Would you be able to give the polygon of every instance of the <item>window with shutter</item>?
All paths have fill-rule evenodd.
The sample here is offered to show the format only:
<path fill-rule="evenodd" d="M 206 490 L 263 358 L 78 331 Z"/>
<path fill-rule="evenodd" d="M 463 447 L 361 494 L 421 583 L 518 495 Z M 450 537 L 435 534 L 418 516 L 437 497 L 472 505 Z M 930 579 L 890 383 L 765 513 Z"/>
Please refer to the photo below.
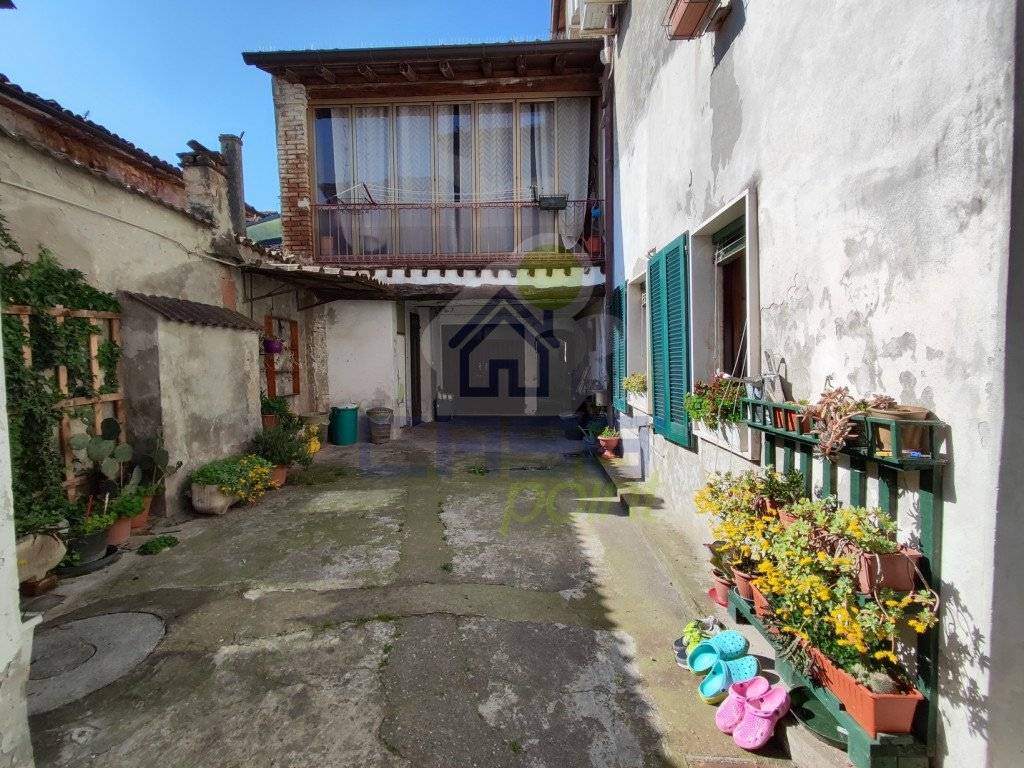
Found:
<path fill-rule="evenodd" d="M 625 286 L 620 286 L 613 289 L 611 304 L 612 328 L 612 394 L 614 407 L 621 412 L 626 409 L 626 398 L 623 383 L 626 373 L 626 295 Z"/>
<path fill-rule="evenodd" d="M 650 260 L 648 268 L 648 302 L 650 310 L 651 342 L 651 387 L 655 430 L 673 442 L 688 447 L 691 443 L 688 418 L 684 408 L 684 399 L 690 385 L 689 360 L 689 314 L 687 263 L 687 241 L 685 236 L 681 236 L 660 251 Z"/>

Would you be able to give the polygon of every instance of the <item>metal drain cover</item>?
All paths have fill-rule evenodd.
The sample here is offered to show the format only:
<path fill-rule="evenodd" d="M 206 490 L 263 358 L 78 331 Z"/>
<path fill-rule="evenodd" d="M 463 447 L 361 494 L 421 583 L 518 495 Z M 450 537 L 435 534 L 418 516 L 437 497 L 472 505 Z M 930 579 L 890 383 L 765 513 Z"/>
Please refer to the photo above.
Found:
<path fill-rule="evenodd" d="M 26 687 L 29 713 L 36 714 L 49 711 L 77 700 L 111 683 L 126 674 L 151 653 L 165 633 L 164 621 L 152 614 L 137 612 L 123 612 L 95 616 L 44 629 L 35 635 L 29 680 Z"/>

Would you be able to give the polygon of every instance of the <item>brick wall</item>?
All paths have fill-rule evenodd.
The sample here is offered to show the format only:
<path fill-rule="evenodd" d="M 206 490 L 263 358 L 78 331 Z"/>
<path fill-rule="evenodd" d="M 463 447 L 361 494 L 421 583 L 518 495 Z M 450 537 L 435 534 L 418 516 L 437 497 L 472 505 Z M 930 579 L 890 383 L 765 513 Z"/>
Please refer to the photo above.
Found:
<path fill-rule="evenodd" d="M 312 199 L 310 185 L 309 139 L 307 135 L 307 98 L 304 86 L 289 83 L 281 78 L 273 77 L 273 96 L 275 108 L 280 186 L 283 241 L 283 252 L 305 261 L 311 261 L 313 257 L 312 212 Z"/>

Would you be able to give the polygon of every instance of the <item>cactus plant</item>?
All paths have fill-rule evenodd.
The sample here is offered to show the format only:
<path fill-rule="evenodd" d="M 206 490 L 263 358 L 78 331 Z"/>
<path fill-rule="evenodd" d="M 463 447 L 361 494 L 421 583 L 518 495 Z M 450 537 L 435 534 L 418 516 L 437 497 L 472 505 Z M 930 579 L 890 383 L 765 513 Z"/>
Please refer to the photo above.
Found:
<path fill-rule="evenodd" d="M 103 419 L 98 436 L 90 425 L 85 433 L 72 436 L 68 442 L 73 450 L 85 453 L 85 460 L 79 460 L 79 464 L 91 478 L 95 487 L 91 490 L 95 493 L 117 491 L 119 495 L 134 493 L 138 488 L 141 478 L 141 470 L 136 466 L 129 473 L 126 466 L 132 459 L 134 453 L 131 445 L 116 442 L 122 429 L 115 419 Z"/>

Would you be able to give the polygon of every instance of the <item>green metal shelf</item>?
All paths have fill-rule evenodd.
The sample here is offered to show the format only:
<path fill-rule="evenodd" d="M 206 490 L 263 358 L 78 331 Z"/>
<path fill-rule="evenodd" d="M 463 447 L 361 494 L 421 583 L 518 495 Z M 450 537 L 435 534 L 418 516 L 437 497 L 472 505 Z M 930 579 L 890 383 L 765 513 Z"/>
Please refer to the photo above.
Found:
<path fill-rule="evenodd" d="M 797 670 L 787 660 L 776 658 L 775 669 L 781 679 L 791 688 L 801 686 L 809 690 L 848 735 L 847 754 L 852 764 L 857 768 L 927 768 L 929 760 L 929 749 L 927 744 L 915 735 L 880 734 L 873 738 L 848 714 L 841 703 L 831 692 Z M 756 615 L 751 604 L 732 590 L 729 596 L 729 614 L 738 623 L 747 623 L 754 627 L 772 646 L 777 653 L 779 649 L 776 636 L 772 634 Z"/>
<path fill-rule="evenodd" d="M 943 486 L 943 472 L 948 460 L 940 451 L 949 427 L 941 420 L 900 421 L 872 416 L 858 416 L 853 420 L 861 425 L 862 444 L 848 446 L 841 452 L 849 462 L 850 481 L 847 502 L 854 506 L 866 506 L 868 478 L 877 477 L 879 508 L 895 520 L 898 513 L 900 477 L 907 472 L 918 475 L 917 512 L 922 560 L 918 566 L 929 585 L 941 595 L 941 557 Z M 836 716 L 842 724 L 850 722 L 849 758 L 857 768 L 922 768 L 935 749 L 938 717 L 937 701 L 939 650 L 939 634 L 936 627 L 918 637 L 916 686 L 926 700 L 917 709 L 912 737 L 882 735 L 874 741 L 842 711 L 839 703 L 832 694 L 793 672 L 792 680 L 808 687 L 830 712 L 839 707 L 842 717 Z M 763 435 L 763 465 L 776 468 L 780 447 L 783 455 L 782 470 L 799 469 L 803 475 L 805 496 L 814 495 L 816 476 L 823 495 L 838 494 L 837 464 L 813 454 L 818 441 L 814 435 L 778 427 L 775 421 L 776 411 L 800 412 L 801 405 L 745 398 L 741 401 L 746 424 Z M 902 456 L 902 429 L 909 426 L 926 428 L 930 456 Z M 738 621 L 749 622 L 771 641 L 773 637 L 756 618 L 749 604 L 734 594 L 730 596 L 730 614 Z M 890 429 L 893 455 L 878 455 L 878 427 Z"/>

